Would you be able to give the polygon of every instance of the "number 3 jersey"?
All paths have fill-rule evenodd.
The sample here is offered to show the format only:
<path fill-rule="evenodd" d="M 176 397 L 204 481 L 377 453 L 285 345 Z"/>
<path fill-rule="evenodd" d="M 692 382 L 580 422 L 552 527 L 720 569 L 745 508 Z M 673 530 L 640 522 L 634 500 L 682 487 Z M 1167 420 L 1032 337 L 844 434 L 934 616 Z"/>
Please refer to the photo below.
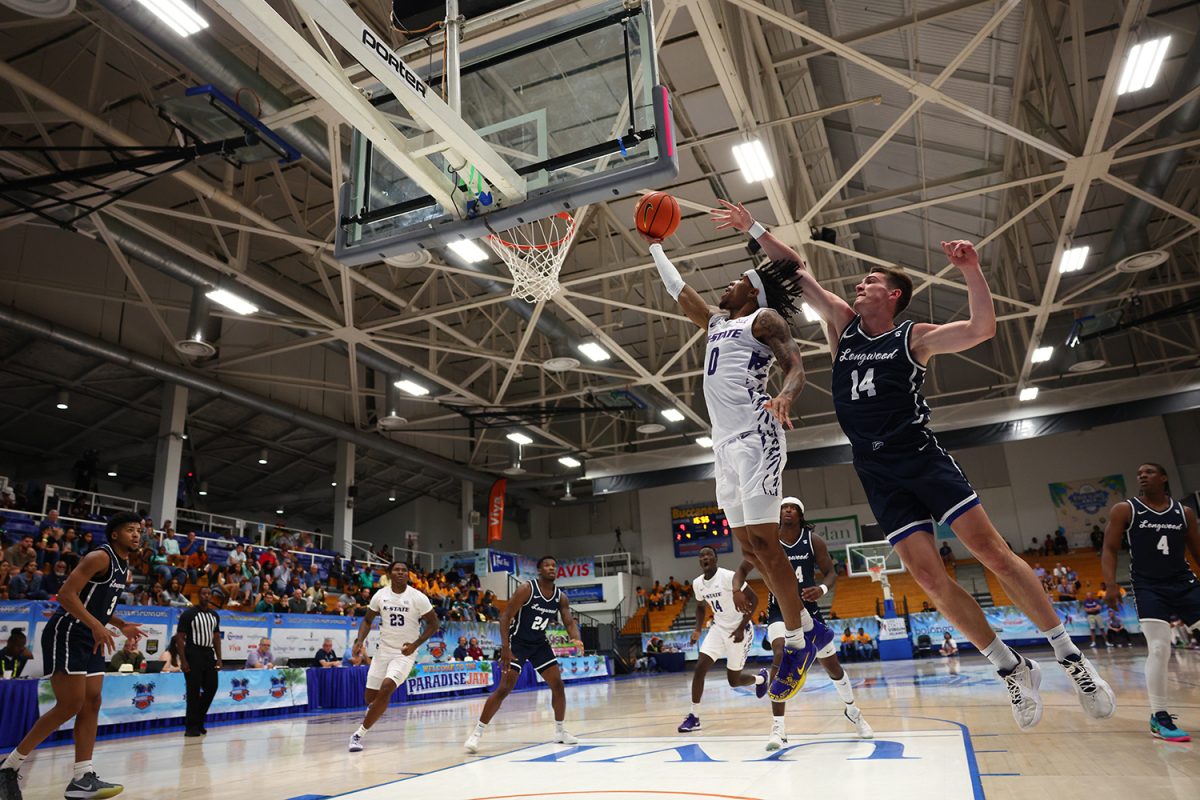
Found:
<path fill-rule="evenodd" d="M 921 392 L 926 370 L 912 356 L 910 346 L 913 321 L 906 321 L 879 336 L 869 337 L 861 328 L 861 317 L 856 316 L 844 331 L 838 343 L 832 371 L 832 394 L 838 422 L 856 451 L 877 451 L 889 444 L 911 442 L 926 438 L 930 411 Z"/>
<path fill-rule="evenodd" d="M 537 580 L 531 580 L 531 597 L 520 608 L 510 625 L 510 638 L 530 643 L 539 643 L 547 640 L 546 631 L 560 616 L 561 590 L 556 586 L 551 596 L 544 596 Z"/>
<path fill-rule="evenodd" d="M 432 604 L 425 594 L 408 585 L 403 593 L 395 593 L 388 585 L 374 593 L 368 607 L 380 616 L 380 648 L 399 651 L 405 644 L 414 642 L 420 637 L 420 618 L 432 610 Z"/>
<path fill-rule="evenodd" d="M 1126 500 L 1132 509 L 1131 519 L 1126 530 L 1130 551 L 1130 571 L 1135 587 L 1149 585 L 1185 585 L 1196 581 L 1186 559 L 1186 549 L 1188 525 L 1184 508 L 1178 500 L 1172 500 L 1168 508 L 1160 512 L 1153 510 L 1139 498 Z"/>
<path fill-rule="evenodd" d="M 779 424 L 764 407 L 770 398 L 766 391 L 767 377 L 774 358 L 771 349 L 753 336 L 752 327 L 760 311 L 756 311 L 746 316 L 732 319 L 722 315 L 714 315 L 709 322 L 703 383 L 704 394 L 712 427 L 711 437 L 716 448 L 732 437 L 752 431 L 775 427 Z"/>
<path fill-rule="evenodd" d="M 733 584 L 734 572 L 725 568 L 718 568 L 711 579 L 706 579 L 703 574 L 693 580 L 694 595 L 698 601 L 707 603 L 712 613 L 714 626 L 730 634 L 738 630 L 744 615 L 735 608 L 733 594 Z"/>

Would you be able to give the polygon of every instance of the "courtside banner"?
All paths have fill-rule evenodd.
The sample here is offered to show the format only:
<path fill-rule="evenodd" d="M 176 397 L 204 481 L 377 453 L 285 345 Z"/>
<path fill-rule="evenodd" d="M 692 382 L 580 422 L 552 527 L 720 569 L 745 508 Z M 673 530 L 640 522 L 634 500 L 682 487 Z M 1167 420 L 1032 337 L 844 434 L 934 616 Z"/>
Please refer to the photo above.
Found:
<path fill-rule="evenodd" d="M 560 668 L 561 676 L 564 681 L 608 676 L 607 659 L 603 656 L 593 655 L 591 656 L 574 656 L 558 657 L 558 663 Z M 537 683 L 545 683 L 540 673 L 536 673 Z"/>
<path fill-rule="evenodd" d="M 421 663 L 416 664 L 406 683 L 406 690 L 409 696 L 428 695 L 474 688 L 486 688 L 493 685 L 492 661 L 479 661 L 477 662 Z"/>
<path fill-rule="evenodd" d="M 489 544 L 502 539 L 505 505 L 506 479 L 498 479 L 492 486 L 489 494 L 488 507 L 487 540 Z"/>

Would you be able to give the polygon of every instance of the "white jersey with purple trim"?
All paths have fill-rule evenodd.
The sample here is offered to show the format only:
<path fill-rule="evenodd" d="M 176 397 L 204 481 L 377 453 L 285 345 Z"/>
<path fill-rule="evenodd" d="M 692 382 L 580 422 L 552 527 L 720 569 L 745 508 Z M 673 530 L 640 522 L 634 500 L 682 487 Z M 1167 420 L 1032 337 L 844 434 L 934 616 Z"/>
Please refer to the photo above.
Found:
<path fill-rule="evenodd" d="M 411 586 L 407 587 L 404 592 L 397 594 L 388 585 L 374 593 L 368 607 L 380 616 L 380 649 L 400 650 L 405 644 L 415 642 L 420 636 L 420 618 L 432 610 L 432 604 L 426 595 Z"/>
<path fill-rule="evenodd" d="M 776 428 L 779 424 L 764 407 L 770 397 L 766 392 L 768 374 L 774 359 L 773 350 L 753 336 L 752 326 L 760 310 L 734 320 L 722 315 L 715 315 L 709 320 L 703 387 L 711 424 L 714 447 L 735 436 L 752 431 L 762 432 L 765 427 Z"/>
<path fill-rule="evenodd" d="M 733 585 L 734 572 L 725 568 L 718 568 L 711 580 L 706 580 L 703 574 L 693 580 L 694 595 L 697 600 L 707 603 L 712 613 L 713 625 L 730 634 L 736 631 L 742 623 L 743 614 L 735 608 L 733 594 Z M 742 588 L 747 585 L 744 581 Z"/>

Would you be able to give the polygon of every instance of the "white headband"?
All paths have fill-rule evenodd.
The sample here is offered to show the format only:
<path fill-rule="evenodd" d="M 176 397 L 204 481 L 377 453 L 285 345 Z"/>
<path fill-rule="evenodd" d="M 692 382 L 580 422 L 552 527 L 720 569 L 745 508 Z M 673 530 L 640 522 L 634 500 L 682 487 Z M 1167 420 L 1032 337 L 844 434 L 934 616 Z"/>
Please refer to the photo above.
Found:
<path fill-rule="evenodd" d="M 781 505 L 787 505 L 789 504 L 797 506 L 802 514 L 806 511 L 804 505 L 798 497 L 792 496 L 783 498 Z"/>
<path fill-rule="evenodd" d="M 761 278 L 755 269 L 748 269 L 743 274 L 747 277 L 751 283 L 758 291 L 758 302 L 759 308 L 766 308 L 768 304 L 767 301 L 765 288 Z"/>

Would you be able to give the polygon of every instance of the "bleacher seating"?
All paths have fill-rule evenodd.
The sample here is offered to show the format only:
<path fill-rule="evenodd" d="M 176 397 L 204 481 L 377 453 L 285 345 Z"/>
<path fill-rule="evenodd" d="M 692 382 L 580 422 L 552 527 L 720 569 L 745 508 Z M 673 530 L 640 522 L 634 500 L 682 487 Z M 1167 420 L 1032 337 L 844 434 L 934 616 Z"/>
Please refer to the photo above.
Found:
<path fill-rule="evenodd" d="M 1075 571 L 1082 586 L 1078 599 L 1082 600 L 1085 593 L 1089 591 L 1098 592 L 1100 584 L 1103 580 L 1100 555 L 1090 548 L 1086 548 L 1073 551 L 1066 555 L 1050 556 L 1023 554 L 1019 556 L 1030 565 L 1039 564 L 1050 574 L 1058 562 L 1067 568 Z M 1012 605 L 1012 600 L 996 577 L 991 573 L 985 570 L 988 586 L 995 605 Z"/>
<path fill-rule="evenodd" d="M 687 601 L 682 599 L 661 609 L 652 610 L 647 607 L 640 608 L 631 616 L 622 629 L 621 635 L 636 635 L 646 631 L 667 631 L 671 629 L 676 619 L 683 610 Z M 643 621 L 648 615 L 649 619 L 648 628 Z"/>

